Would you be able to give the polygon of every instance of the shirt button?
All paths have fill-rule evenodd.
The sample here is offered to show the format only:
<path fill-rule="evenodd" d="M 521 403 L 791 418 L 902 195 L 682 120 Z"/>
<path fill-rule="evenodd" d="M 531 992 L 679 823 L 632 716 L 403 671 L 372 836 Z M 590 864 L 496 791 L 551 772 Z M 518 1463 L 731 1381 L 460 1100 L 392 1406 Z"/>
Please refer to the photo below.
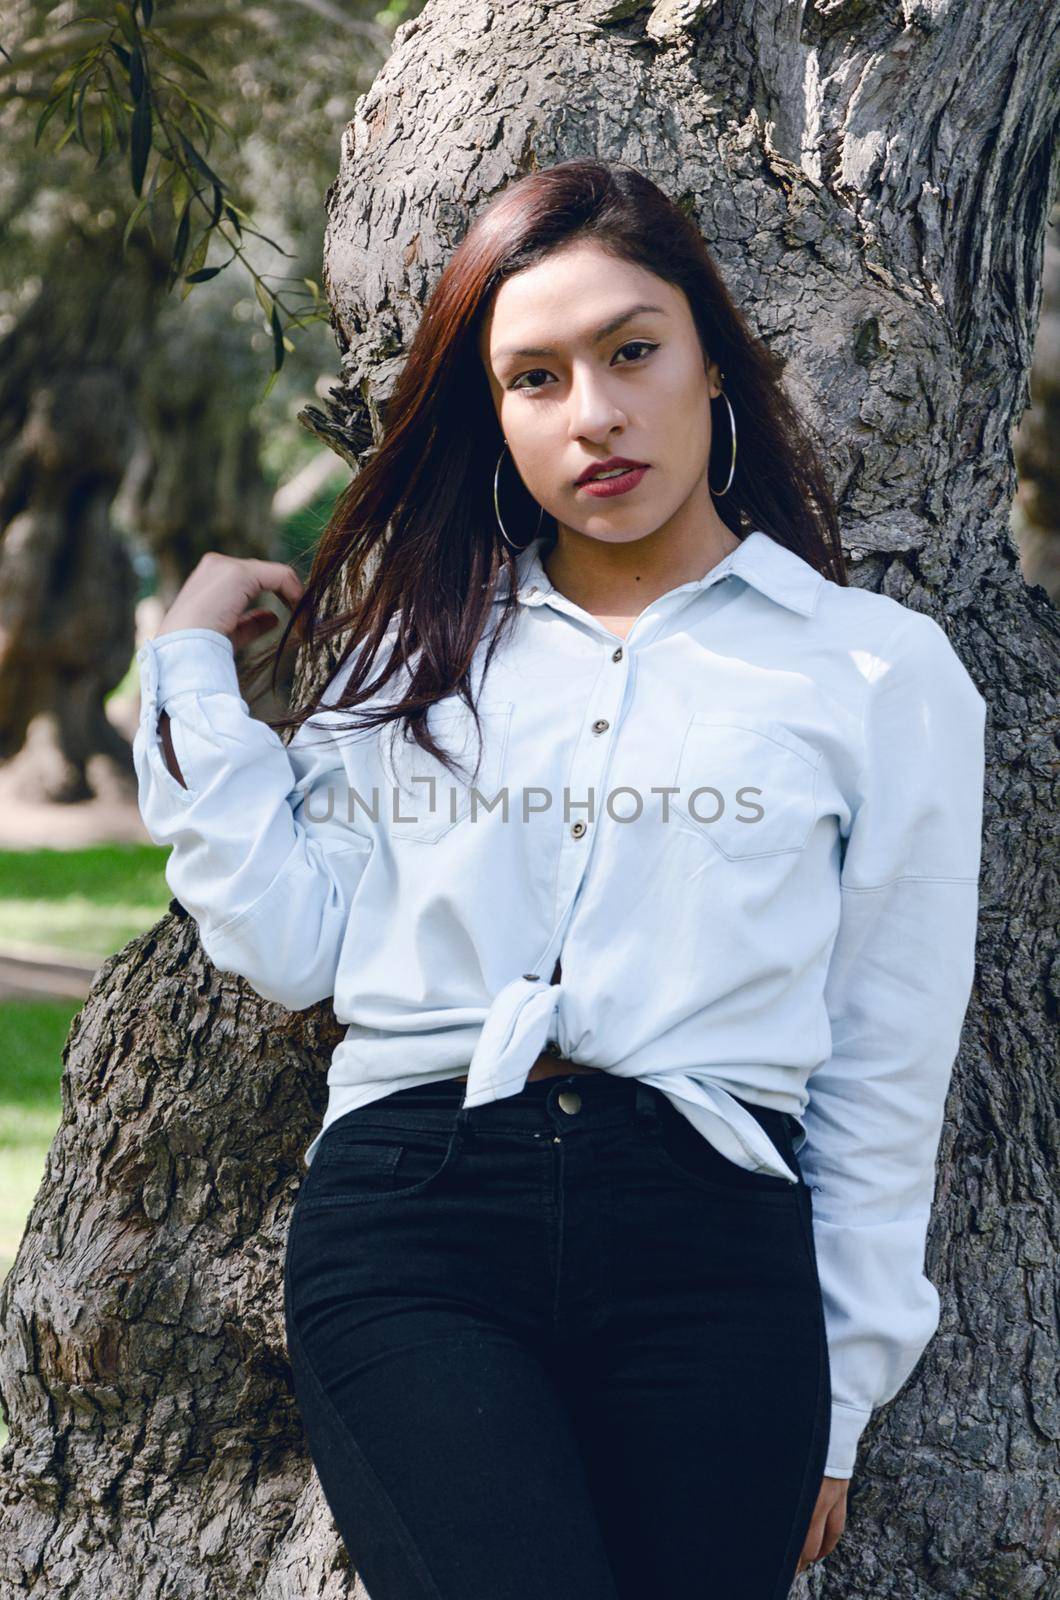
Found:
<path fill-rule="evenodd" d="M 572 825 L 571 832 L 574 837 L 579 838 L 586 832 L 587 824 L 583 821 L 579 820 Z"/>
<path fill-rule="evenodd" d="M 525 981 L 539 981 L 539 975 L 534 973 L 524 973 L 522 976 Z"/>
<path fill-rule="evenodd" d="M 611 658 L 615 663 L 621 660 L 623 656 L 623 649 L 621 645 L 614 650 Z"/>
<path fill-rule="evenodd" d="M 609 721 L 605 719 L 597 719 L 592 725 L 594 732 L 601 733 L 609 727 Z"/>

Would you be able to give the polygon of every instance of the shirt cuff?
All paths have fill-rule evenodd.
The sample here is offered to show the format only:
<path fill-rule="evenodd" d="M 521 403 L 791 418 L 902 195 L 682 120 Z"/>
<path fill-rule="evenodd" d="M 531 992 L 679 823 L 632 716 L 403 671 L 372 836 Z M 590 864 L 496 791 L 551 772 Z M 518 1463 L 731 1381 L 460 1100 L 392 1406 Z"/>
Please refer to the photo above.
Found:
<path fill-rule="evenodd" d="M 849 1478 L 853 1473 L 859 1439 L 870 1419 L 872 1412 L 833 1401 L 831 1412 L 831 1428 L 824 1477 Z"/>
<path fill-rule="evenodd" d="M 230 693 L 241 699 L 232 641 L 218 630 L 206 628 L 187 628 L 172 631 L 144 642 L 137 651 L 136 657 L 140 672 L 144 716 L 151 716 L 176 696 L 184 692 L 211 693 Z"/>

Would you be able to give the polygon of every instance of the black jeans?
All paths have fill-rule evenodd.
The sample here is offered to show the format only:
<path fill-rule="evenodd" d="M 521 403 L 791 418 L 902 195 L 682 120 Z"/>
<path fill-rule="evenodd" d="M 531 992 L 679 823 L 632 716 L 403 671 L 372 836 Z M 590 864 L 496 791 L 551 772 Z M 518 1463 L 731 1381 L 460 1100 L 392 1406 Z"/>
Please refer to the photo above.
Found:
<path fill-rule="evenodd" d="M 823 1477 L 831 1414 L 828 1357 L 807 1184 L 747 1172 L 716 1152 L 659 1091 L 630 1079 L 587 1073 L 535 1080 L 518 1095 L 462 1111 L 463 1085 L 452 1080 L 410 1087 L 347 1114 L 327 1131 L 298 1194 L 288 1235 L 284 1279 L 288 1347 L 308 1450 L 349 1557 L 373 1600 L 779 1600 L 788 1593 Z M 796 1171 L 791 1117 L 748 1106 Z"/>

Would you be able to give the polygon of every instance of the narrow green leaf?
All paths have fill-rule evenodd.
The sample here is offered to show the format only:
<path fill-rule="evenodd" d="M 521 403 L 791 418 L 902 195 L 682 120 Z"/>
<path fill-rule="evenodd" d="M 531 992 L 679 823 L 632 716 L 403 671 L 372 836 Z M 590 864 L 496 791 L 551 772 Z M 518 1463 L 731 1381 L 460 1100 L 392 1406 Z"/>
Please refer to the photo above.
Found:
<path fill-rule="evenodd" d="M 112 116 L 108 105 L 105 99 L 100 104 L 100 148 L 98 160 L 96 164 L 97 168 L 103 164 L 109 155 L 113 144 L 114 133 Z"/>
<path fill-rule="evenodd" d="M 185 135 L 182 130 L 178 130 L 178 134 L 186 154 L 193 164 L 208 181 L 222 189 L 225 187 L 224 183 L 212 170 Z"/>
<path fill-rule="evenodd" d="M 196 99 L 181 89 L 182 96 L 199 118 L 200 122 L 206 121 L 219 127 L 232 138 L 237 138 L 234 128 L 212 108 Z"/>
<path fill-rule="evenodd" d="M 182 167 L 173 166 L 173 187 L 172 200 L 174 216 L 181 216 L 185 210 L 190 214 L 190 208 L 193 196 L 185 171 Z"/>
<path fill-rule="evenodd" d="M 186 102 L 194 118 L 204 145 L 208 147 L 210 138 L 209 124 L 203 116 L 198 108 L 179 86 L 174 86 L 175 90 Z"/>
<path fill-rule="evenodd" d="M 190 231 L 190 220 L 189 216 L 191 202 L 190 195 L 186 200 L 181 213 L 176 232 L 172 262 L 172 271 L 178 274 L 182 266 L 187 249 Z"/>
<path fill-rule="evenodd" d="M 131 64 L 131 56 L 129 52 L 114 40 L 110 40 L 110 47 L 113 52 L 121 62 L 127 73 L 129 72 Z"/>
<path fill-rule="evenodd" d="M 61 103 L 63 95 L 59 95 L 49 102 L 44 109 L 38 121 L 34 138 L 34 146 L 38 144 L 47 124 Z"/>
<path fill-rule="evenodd" d="M 152 118 L 150 98 L 146 94 L 135 106 L 132 121 L 132 133 L 130 155 L 131 179 L 134 192 L 140 194 L 152 140 Z"/>
<path fill-rule="evenodd" d="M 272 311 L 271 322 L 273 340 L 274 364 L 277 371 L 282 366 L 285 356 L 284 342 L 281 324 L 275 304 Z"/>
<path fill-rule="evenodd" d="M 153 0 L 141 0 L 141 8 L 145 25 L 150 28 L 153 15 Z"/>
<path fill-rule="evenodd" d="M 188 275 L 193 274 L 204 266 L 209 244 L 210 233 L 206 230 L 196 242 L 189 260 L 181 293 L 182 301 L 192 292 L 192 285 L 188 280 Z"/>
<path fill-rule="evenodd" d="M 123 234 L 122 247 L 124 253 L 127 249 L 128 242 L 134 227 L 144 211 L 151 197 L 150 191 L 140 199 L 128 218 Z"/>
<path fill-rule="evenodd" d="M 230 203 L 226 203 L 225 208 L 226 215 L 235 228 L 239 239 L 242 240 L 242 229 L 236 209 Z"/>
<path fill-rule="evenodd" d="M 193 283 L 206 281 L 212 278 L 222 271 L 223 267 L 219 266 L 217 267 L 204 268 L 196 272 L 185 275 L 185 281 L 189 283 Z"/>
<path fill-rule="evenodd" d="M 78 98 L 76 110 L 76 123 L 78 140 L 87 152 L 88 147 L 84 129 L 84 118 L 83 113 L 85 96 L 88 86 L 88 79 L 82 85 Z"/>
<path fill-rule="evenodd" d="M 256 296 L 267 318 L 271 317 L 274 307 L 273 297 L 260 279 L 255 279 L 255 290 Z"/>
<path fill-rule="evenodd" d="M 60 95 L 66 89 L 81 67 L 82 57 L 76 60 L 59 73 L 52 85 L 52 94 Z"/>
<path fill-rule="evenodd" d="M 152 41 L 153 45 L 186 69 L 206 82 L 210 81 L 209 76 L 199 63 L 189 56 L 171 46 L 158 37 L 153 37 Z"/>
<path fill-rule="evenodd" d="M 130 72 L 129 74 L 130 90 L 133 100 L 137 102 L 142 98 L 145 80 L 141 50 L 137 44 L 131 52 Z"/>
<path fill-rule="evenodd" d="M 128 7 L 119 0 L 115 5 L 115 13 L 122 32 L 132 45 L 137 41 L 137 32 L 135 23 Z"/>
<path fill-rule="evenodd" d="M 128 146 L 128 119 L 125 105 L 119 101 L 116 106 L 115 129 L 119 151 L 124 156 Z"/>

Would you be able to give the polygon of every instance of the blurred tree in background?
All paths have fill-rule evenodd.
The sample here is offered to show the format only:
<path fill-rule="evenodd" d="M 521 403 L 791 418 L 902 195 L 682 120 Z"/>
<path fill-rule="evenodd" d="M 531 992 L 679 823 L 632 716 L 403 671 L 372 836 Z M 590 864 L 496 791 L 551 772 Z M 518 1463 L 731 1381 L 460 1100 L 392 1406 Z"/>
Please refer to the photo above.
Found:
<path fill-rule="evenodd" d="M 387 51 L 396 25 L 420 7 L 332 0 L 147 7 L 159 75 L 151 85 L 223 186 L 240 220 L 221 219 L 243 256 L 217 271 L 231 254 L 217 229 L 195 249 L 196 208 L 188 206 L 193 242 L 184 241 L 183 274 L 214 273 L 207 281 L 169 283 L 188 186 L 170 182 L 158 116 L 139 198 L 105 98 L 90 84 L 68 130 L 60 107 L 35 143 L 37 125 L 64 68 L 107 35 L 126 7 L 103 3 L 89 19 L 81 7 L 15 0 L 6 12 L 0 62 L 0 132 L 6 156 L 0 175 L 0 750 L 10 791 L 25 799 L 70 801 L 135 790 L 130 747 L 104 714 L 104 697 L 127 671 L 135 644 L 134 609 L 144 568 L 156 574 L 158 599 L 166 606 L 205 549 L 291 559 L 278 542 L 272 497 L 276 480 L 305 466 L 313 493 L 342 462 L 313 466 L 322 446 L 293 420 L 306 395 L 323 395 L 337 356 L 326 316 L 284 336 L 282 375 L 262 397 L 279 330 L 264 313 L 272 292 L 304 306 L 321 261 L 325 193 L 338 167 L 341 132 Z M 120 59 L 111 49 L 106 80 L 137 115 Z M 161 70 L 231 129 L 230 137 L 163 83 Z M 90 150 L 110 144 L 101 162 L 71 136 L 83 128 Z M 164 45 L 199 64 L 207 80 L 165 52 Z"/>
<path fill-rule="evenodd" d="M 1021 566 L 1026 582 L 1042 584 L 1055 604 L 1060 604 L 1060 194 L 1054 197 L 1043 260 L 1041 312 L 1030 375 L 1030 402 L 1016 431 L 1014 446 L 1019 488 L 1012 507 L 1012 528 L 1020 550 Z"/>

